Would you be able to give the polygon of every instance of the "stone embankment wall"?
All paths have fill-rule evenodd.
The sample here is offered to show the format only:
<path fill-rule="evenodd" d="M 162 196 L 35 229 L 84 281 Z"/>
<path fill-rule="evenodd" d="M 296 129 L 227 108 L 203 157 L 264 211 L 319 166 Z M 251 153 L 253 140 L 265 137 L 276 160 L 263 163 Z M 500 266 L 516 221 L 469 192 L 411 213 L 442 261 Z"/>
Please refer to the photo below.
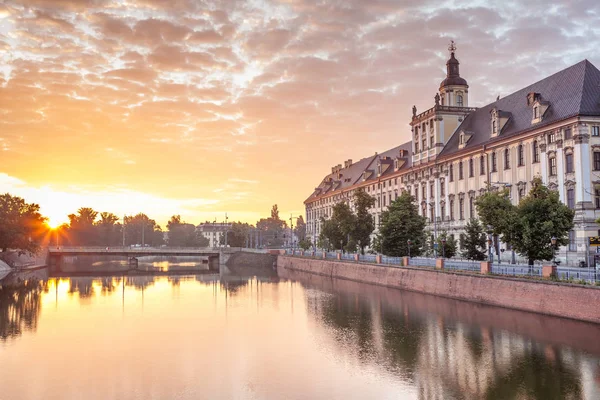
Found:
<path fill-rule="evenodd" d="M 587 286 L 502 277 L 469 274 L 420 268 L 402 267 L 391 267 L 358 263 L 334 261 L 283 256 L 279 256 L 277 263 L 279 267 L 321 275 L 430 294 L 438 296 L 544 314 L 600 323 L 600 288 Z"/>
<path fill-rule="evenodd" d="M 227 261 L 226 265 L 233 274 L 245 276 L 247 275 L 266 274 L 264 273 L 276 275 L 276 265 L 277 255 L 261 253 L 252 253 L 243 251 L 232 254 Z"/>

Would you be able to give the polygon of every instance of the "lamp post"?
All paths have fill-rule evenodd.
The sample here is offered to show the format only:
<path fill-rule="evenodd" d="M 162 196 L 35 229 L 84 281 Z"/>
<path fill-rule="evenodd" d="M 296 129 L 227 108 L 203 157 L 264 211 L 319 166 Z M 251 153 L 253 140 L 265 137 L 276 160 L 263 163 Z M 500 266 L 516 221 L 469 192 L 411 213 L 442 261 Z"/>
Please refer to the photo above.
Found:
<path fill-rule="evenodd" d="M 412 243 L 410 239 L 407 240 L 408 250 L 408 256 L 410 259 L 410 248 Z"/>
<path fill-rule="evenodd" d="M 488 246 L 488 262 L 489 260 L 492 264 L 493 262 L 492 243 L 493 242 L 492 237 L 492 231 L 490 226 L 488 226 L 488 240 L 487 238 Z"/>
<path fill-rule="evenodd" d="M 445 237 L 441 239 L 442 247 L 442 258 L 445 258 L 445 251 L 446 239 Z"/>
<path fill-rule="evenodd" d="M 556 247 L 557 239 L 554 235 L 553 237 L 552 235 L 551 242 L 553 253 L 553 265 L 556 266 Z"/>

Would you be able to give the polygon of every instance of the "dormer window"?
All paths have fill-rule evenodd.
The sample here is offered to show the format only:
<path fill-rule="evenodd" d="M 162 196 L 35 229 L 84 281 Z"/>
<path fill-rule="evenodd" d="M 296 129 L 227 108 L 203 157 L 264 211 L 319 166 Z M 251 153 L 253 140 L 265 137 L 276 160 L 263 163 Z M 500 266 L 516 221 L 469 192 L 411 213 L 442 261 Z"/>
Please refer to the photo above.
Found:
<path fill-rule="evenodd" d="M 534 110 L 534 119 L 538 119 L 539 117 L 539 107 L 537 106 L 535 106 L 533 110 Z"/>
<path fill-rule="evenodd" d="M 497 134 L 497 121 L 494 119 L 492 122 L 492 132 L 494 135 Z"/>

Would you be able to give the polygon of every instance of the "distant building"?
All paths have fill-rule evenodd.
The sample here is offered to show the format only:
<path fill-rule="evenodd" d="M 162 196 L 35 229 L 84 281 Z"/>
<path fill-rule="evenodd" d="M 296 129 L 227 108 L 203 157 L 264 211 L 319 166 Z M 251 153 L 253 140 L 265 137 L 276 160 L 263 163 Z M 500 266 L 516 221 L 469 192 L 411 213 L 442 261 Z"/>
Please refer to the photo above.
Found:
<path fill-rule="evenodd" d="M 600 215 L 600 71 L 586 59 L 578 63 L 481 108 L 469 108 L 468 83 L 460 74 L 453 43 L 447 65 L 447 74 L 435 96 L 433 107 L 420 113 L 413 106 L 411 123 L 411 141 L 354 163 L 350 160 L 333 167 L 305 202 L 308 237 L 316 241 L 321 229 L 320 218 L 331 216 L 333 204 L 344 201 L 352 205 L 353 191 L 361 187 L 377 201 L 371 211 L 378 228 L 383 210 L 404 191 L 411 193 L 418 202 L 420 214 L 428 218 L 430 232 L 444 230 L 458 239 L 469 219 L 478 217 L 474 199 L 490 187 L 507 187 L 514 205 L 529 192 L 533 176 L 540 176 L 548 187 L 559 192 L 560 200 L 575 211 L 575 227 L 570 233 L 570 244 L 560 251 L 560 256 L 571 263 L 588 260 L 587 237 L 598 235 L 598 225 L 594 222 Z M 511 251 L 507 251 L 502 258 L 507 259 Z M 503 250 L 511 250 L 503 244 Z"/>
<path fill-rule="evenodd" d="M 230 230 L 232 225 L 231 223 L 216 223 L 206 222 L 198 225 L 196 229 L 207 239 L 209 240 L 209 247 L 219 247 L 224 245 L 225 239 L 225 232 Z"/>

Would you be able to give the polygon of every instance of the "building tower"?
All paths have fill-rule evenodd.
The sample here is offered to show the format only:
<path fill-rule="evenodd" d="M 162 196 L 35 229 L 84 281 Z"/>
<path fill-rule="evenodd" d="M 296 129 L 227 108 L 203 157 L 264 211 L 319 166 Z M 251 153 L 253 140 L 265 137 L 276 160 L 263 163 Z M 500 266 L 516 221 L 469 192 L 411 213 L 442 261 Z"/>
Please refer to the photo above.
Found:
<path fill-rule="evenodd" d="M 448 49 L 450 53 L 450 57 L 446 64 L 447 68 L 447 76 L 441 83 L 439 88 L 441 104 L 442 106 L 459 107 L 468 107 L 468 85 L 466 80 L 460 76 L 459 67 L 459 61 L 455 58 L 456 46 L 452 40 Z"/>

